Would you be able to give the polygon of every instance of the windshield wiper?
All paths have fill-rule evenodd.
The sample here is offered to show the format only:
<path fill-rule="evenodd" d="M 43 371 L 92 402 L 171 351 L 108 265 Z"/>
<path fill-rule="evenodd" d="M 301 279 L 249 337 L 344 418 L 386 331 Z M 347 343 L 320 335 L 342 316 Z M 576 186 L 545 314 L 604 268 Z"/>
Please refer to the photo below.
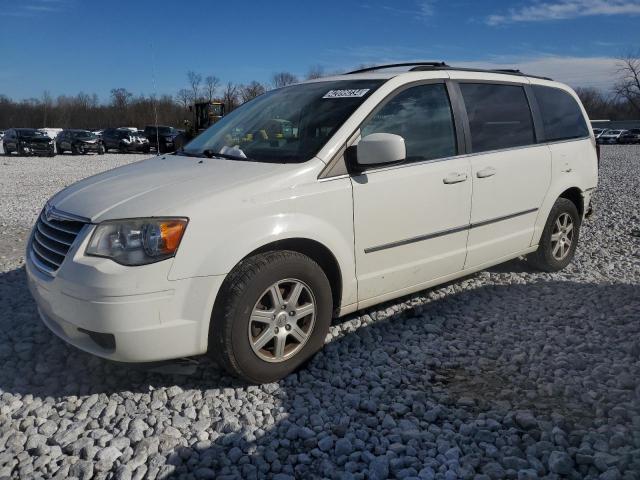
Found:
<path fill-rule="evenodd" d="M 255 161 L 257 160 L 248 157 L 244 157 L 222 153 L 217 153 L 210 149 L 207 149 L 201 152 L 193 152 L 182 149 L 178 149 L 174 154 L 184 156 L 202 158 L 219 158 L 235 160 L 248 161 Z"/>
<path fill-rule="evenodd" d="M 248 157 L 244 157 L 222 153 L 216 152 L 210 149 L 207 149 L 202 152 L 202 154 L 207 157 L 210 158 L 216 157 L 226 159 L 236 160 L 251 161 L 256 161 Z"/>
<path fill-rule="evenodd" d="M 175 152 L 174 151 L 174 155 L 186 156 L 191 157 L 195 157 L 202 158 L 204 155 L 200 153 L 190 152 L 189 152 L 183 149 L 185 148 L 181 148 Z"/>

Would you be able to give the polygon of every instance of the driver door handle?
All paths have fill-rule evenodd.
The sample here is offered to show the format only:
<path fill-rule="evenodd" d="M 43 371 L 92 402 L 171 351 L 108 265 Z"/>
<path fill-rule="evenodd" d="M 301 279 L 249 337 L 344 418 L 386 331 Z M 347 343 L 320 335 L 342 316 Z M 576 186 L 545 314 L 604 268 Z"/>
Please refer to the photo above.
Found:
<path fill-rule="evenodd" d="M 467 174 L 463 172 L 455 172 L 447 175 L 442 181 L 446 184 L 453 184 L 463 182 L 467 180 Z"/>
<path fill-rule="evenodd" d="M 487 167 L 477 172 L 477 177 L 480 178 L 485 178 L 490 177 L 496 174 L 496 172 L 495 168 L 491 167 Z"/>

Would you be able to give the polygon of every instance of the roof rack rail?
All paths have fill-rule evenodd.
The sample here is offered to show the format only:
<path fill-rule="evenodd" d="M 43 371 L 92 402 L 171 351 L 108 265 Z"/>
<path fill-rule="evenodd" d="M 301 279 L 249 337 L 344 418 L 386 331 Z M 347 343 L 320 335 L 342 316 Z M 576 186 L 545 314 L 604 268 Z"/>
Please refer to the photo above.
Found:
<path fill-rule="evenodd" d="M 458 71 L 479 72 L 505 74 L 530 77 L 547 80 L 553 80 L 548 77 L 527 74 L 522 72 L 518 69 L 486 69 L 450 66 L 444 62 L 428 61 L 430 62 L 412 62 L 389 64 L 385 64 L 369 67 L 347 72 L 347 74 L 353 74 L 369 72 L 385 69 L 399 67 L 413 67 L 408 70 L 411 71 L 447 70 Z"/>
<path fill-rule="evenodd" d="M 433 61 L 429 62 L 412 62 L 389 64 L 385 64 L 359 69 L 352 71 L 346 73 L 348 74 L 352 74 L 368 72 L 374 71 L 382 69 L 392 68 L 399 67 L 407 67 L 411 66 L 414 67 L 421 66 L 433 68 L 446 68 L 449 66 L 444 62 L 440 61 L 440 62 Z"/>
<path fill-rule="evenodd" d="M 449 66 L 445 64 L 444 66 L 430 65 L 418 65 L 410 69 L 410 71 L 446 70 L 474 72 L 495 73 L 529 77 L 553 81 L 548 77 L 526 74 L 517 69 L 485 69 L 477 68 L 459 67 Z"/>

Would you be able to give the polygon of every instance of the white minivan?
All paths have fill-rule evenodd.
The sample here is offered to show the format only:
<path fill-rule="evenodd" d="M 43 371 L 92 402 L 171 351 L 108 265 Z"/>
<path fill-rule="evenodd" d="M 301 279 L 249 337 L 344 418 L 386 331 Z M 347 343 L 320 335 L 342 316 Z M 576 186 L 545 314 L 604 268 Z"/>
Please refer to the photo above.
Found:
<path fill-rule="evenodd" d="M 542 271 L 562 270 L 574 256 L 581 223 L 590 211 L 590 200 L 598 180 L 598 153 L 588 119 L 575 93 L 566 85 L 512 71 L 483 71 L 455 68 L 437 62 L 367 69 L 272 90 L 241 106 L 173 155 L 158 156 L 85 179 L 52 196 L 39 216 L 28 245 L 26 266 L 30 287 L 43 322 L 62 339 L 88 352 L 119 362 L 149 362 L 208 353 L 231 373 L 251 383 L 273 382 L 293 371 L 323 346 L 331 319 L 475 272 L 520 256 Z"/>

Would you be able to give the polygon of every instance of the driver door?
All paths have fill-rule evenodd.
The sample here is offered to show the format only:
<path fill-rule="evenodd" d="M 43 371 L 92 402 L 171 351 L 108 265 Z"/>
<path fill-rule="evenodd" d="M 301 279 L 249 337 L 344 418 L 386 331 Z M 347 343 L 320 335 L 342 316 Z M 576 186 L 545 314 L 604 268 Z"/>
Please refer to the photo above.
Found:
<path fill-rule="evenodd" d="M 361 136 L 380 132 L 396 134 L 404 137 L 407 154 L 406 160 L 398 165 L 374 168 L 352 177 L 354 210 L 355 250 L 359 308 L 418 289 L 421 284 L 461 271 L 464 265 L 471 207 L 472 186 L 470 160 L 456 156 L 459 148 L 452 110 L 446 85 L 440 82 L 413 86 L 402 90 L 375 111 L 361 126 Z"/>

